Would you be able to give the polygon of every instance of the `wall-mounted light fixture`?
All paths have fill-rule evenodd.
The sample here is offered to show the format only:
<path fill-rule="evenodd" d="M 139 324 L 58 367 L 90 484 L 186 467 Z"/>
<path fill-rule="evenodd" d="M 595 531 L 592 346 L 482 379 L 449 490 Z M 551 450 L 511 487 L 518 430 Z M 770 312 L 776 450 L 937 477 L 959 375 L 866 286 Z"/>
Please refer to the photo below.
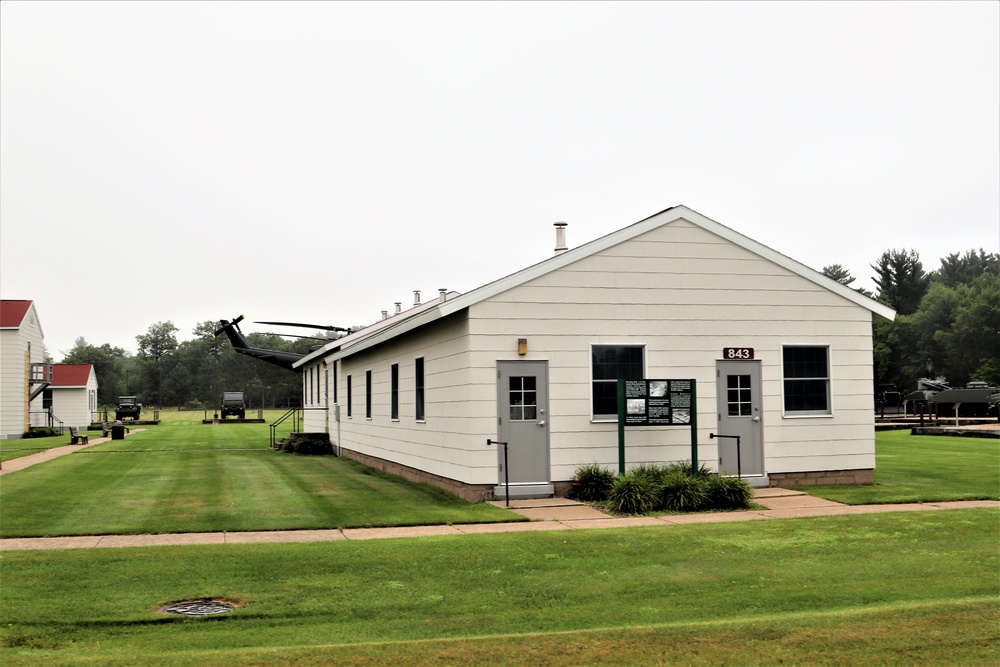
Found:
<path fill-rule="evenodd" d="M 518 355 L 523 356 L 527 354 L 528 348 L 527 338 L 519 338 L 517 342 L 517 349 Z"/>

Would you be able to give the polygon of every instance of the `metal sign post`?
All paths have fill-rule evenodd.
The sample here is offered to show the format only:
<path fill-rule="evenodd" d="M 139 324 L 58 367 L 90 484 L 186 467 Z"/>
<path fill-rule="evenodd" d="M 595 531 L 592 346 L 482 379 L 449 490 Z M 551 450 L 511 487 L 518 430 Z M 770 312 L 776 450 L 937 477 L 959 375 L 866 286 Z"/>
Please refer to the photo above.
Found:
<path fill-rule="evenodd" d="M 620 475 L 625 475 L 625 426 L 689 426 L 691 431 L 692 473 L 698 475 L 697 406 L 696 379 L 657 379 L 631 380 L 619 379 L 617 387 L 618 412 L 619 468 Z"/>
<path fill-rule="evenodd" d="M 503 445 L 504 459 L 505 486 L 506 502 L 506 506 L 509 507 L 509 478 L 508 455 L 508 443 L 506 442 L 497 441 L 487 438 L 487 446 L 495 444 Z"/>

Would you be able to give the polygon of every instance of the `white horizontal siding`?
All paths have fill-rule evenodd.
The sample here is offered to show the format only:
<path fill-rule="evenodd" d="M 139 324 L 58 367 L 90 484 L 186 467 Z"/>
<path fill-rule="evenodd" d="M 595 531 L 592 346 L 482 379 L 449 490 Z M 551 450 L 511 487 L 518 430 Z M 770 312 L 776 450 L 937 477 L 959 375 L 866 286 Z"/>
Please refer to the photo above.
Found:
<path fill-rule="evenodd" d="M 0 329 L 0 439 L 19 438 L 25 430 L 25 397 L 26 381 L 24 361 L 30 343 L 30 363 L 42 363 L 44 359 L 44 341 L 34 304 L 31 303 L 19 329 Z M 41 397 L 36 403 L 41 406 Z"/>
<path fill-rule="evenodd" d="M 496 398 L 495 367 L 477 370 L 470 360 L 465 315 L 458 315 L 399 340 L 338 362 L 338 397 L 341 403 L 340 445 L 349 449 L 471 484 L 496 483 L 496 450 L 485 445 L 485 429 L 495 424 Z M 417 422 L 415 418 L 415 360 L 424 357 L 425 381 L 425 421 Z M 390 416 L 392 364 L 399 364 L 399 419 L 394 421 Z M 365 419 L 365 373 L 372 370 L 372 419 Z M 346 375 L 353 375 L 353 417 L 346 418 Z"/>
<path fill-rule="evenodd" d="M 699 459 L 714 467 L 719 447 L 707 435 L 716 429 L 716 362 L 725 347 L 752 347 L 761 367 L 766 469 L 775 473 L 873 467 L 871 311 L 803 276 L 696 225 L 680 219 L 474 303 L 446 318 L 339 361 L 337 386 L 341 405 L 340 444 L 347 448 L 471 484 L 497 482 L 496 451 L 485 446 L 485 439 L 496 435 L 498 360 L 545 360 L 548 367 L 551 480 L 569 480 L 578 466 L 594 462 L 618 469 L 618 425 L 591 421 L 591 345 L 644 345 L 647 377 L 695 378 L 698 382 Z M 786 345 L 822 345 L 830 348 L 833 411 L 831 416 L 792 418 L 783 415 L 782 347 Z M 627 429 L 627 465 L 691 459 L 689 427 Z M 416 423 L 413 417 L 413 358 L 425 357 L 426 423 Z M 399 363 L 399 421 L 389 419 L 389 367 Z M 373 418 L 364 419 L 365 370 L 373 375 Z M 353 418 L 346 419 L 346 375 L 353 375 Z M 517 356 L 517 338 L 528 340 L 528 355 Z"/>
<path fill-rule="evenodd" d="M 700 460 L 714 465 L 718 451 L 707 435 L 716 428 L 715 364 L 724 347 L 753 347 L 762 369 L 766 467 L 778 471 L 850 468 L 863 453 L 866 468 L 873 466 L 871 312 L 787 270 L 681 220 L 515 288 L 471 308 L 469 329 L 476 339 L 472 347 L 488 358 L 511 354 L 518 337 L 528 338 L 529 358 L 549 361 L 552 479 L 568 479 L 577 465 L 596 461 L 617 468 L 617 425 L 592 423 L 590 397 L 590 349 L 593 344 L 644 344 L 647 377 L 697 378 L 698 382 Z M 783 414 L 782 347 L 786 345 L 818 345 L 830 347 L 833 415 L 788 419 Z M 627 462 L 632 463 L 691 458 L 688 428 L 627 430 Z M 784 448 L 784 443 L 803 439 L 816 445 L 805 450 Z"/>

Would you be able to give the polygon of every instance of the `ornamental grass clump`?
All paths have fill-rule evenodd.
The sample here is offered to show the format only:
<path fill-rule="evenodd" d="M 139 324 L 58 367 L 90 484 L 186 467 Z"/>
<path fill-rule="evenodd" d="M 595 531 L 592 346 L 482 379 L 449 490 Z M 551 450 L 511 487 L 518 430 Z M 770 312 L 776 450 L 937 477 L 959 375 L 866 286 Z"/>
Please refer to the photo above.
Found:
<path fill-rule="evenodd" d="M 662 510 L 678 512 L 693 512 L 705 509 L 711 504 L 707 490 L 707 475 L 691 475 L 689 466 L 686 471 L 675 469 L 665 474 L 660 483 L 657 496 L 657 507 Z"/>
<path fill-rule="evenodd" d="M 607 503 L 608 509 L 616 513 L 629 514 L 641 514 L 652 510 L 656 505 L 657 497 L 653 483 L 645 477 L 634 474 L 630 472 L 614 480 Z"/>
<path fill-rule="evenodd" d="M 750 484 L 743 479 L 736 477 L 723 477 L 716 475 L 712 475 L 707 478 L 706 487 L 710 509 L 727 510 L 748 509 L 753 505 L 754 492 Z"/>
<path fill-rule="evenodd" d="M 689 460 L 669 463 L 661 469 L 663 478 L 674 473 L 681 473 L 689 476 L 693 475 L 694 471 L 693 463 Z M 704 464 L 698 466 L 697 477 L 707 477 L 714 474 L 711 469 Z"/>
<path fill-rule="evenodd" d="M 753 506 L 753 489 L 745 480 L 733 477 L 721 477 L 702 464 L 695 468 L 689 460 L 661 465 L 647 463 L 638 464 L 626 474 L 617 477 L 610 471 L 594 463 L 578 468 L 572 485 L 567 494 L 568 498 L 584 502 L 603 503 L 606 510 L 620 514 L 640 514 L 653 511 L 682 512 L 694 512 L 715 510 L 724 511 L 747 509 Z"/>
<path fill-rule="evenodd" d="M 579 467 L 576 471 L 574 481 L 567 494 L 568 498 L 584 502 L 601 502 L 607 500 L 610 494 L 615 478 L 614 473 L 594 463 Z"/>
<path fill-rule="evenodd" d="M 658 488 L 661 482 L 667 468 L 654 464 L 646 463 L 641 463 L 630 470 L 629 474 L 646 480 L 652 485 L 654 492 Z"/>

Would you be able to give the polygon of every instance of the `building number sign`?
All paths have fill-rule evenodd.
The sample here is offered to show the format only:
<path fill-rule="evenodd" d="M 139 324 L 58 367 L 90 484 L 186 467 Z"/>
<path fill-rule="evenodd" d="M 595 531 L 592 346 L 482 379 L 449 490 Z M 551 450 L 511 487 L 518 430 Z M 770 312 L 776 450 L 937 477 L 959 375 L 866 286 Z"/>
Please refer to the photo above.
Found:
<path fill-rule="evenodd" d="M 723 349 L 723 359 L 728 360 L 750 360 L 754 359 L 754 348 L 738 347 L 727 347 Z"/>

